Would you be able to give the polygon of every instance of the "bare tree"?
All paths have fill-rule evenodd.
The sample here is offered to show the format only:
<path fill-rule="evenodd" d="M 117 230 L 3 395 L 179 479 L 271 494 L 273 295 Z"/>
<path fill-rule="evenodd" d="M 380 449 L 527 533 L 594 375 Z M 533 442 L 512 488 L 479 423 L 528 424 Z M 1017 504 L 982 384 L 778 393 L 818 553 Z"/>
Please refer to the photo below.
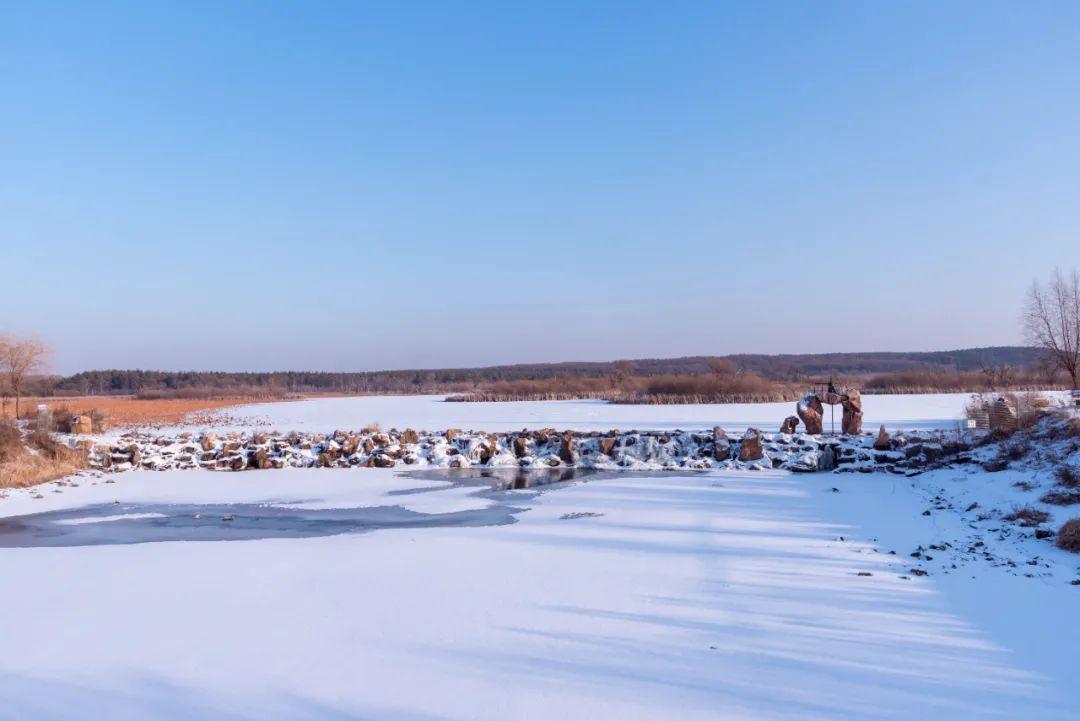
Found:
<path fill-rule="evenodd" d="M 46 346 L 39 341 L 32 339 L 10 339 L 0 339 L 0 373 L 5 377 L 9 390 L 15 398 L 15 416 L 17 420 L 20 416 L 20 399 L 28 376 L 33 373 L 44 368 L 45 360 L 49 352 Z"/>
<path fill-rule="evenodd" d="M 1028 292 L 1023 315 L 1024 326 L 1029 342 L 1044 349 L 1057 365 L 1069 375 L 1073 388 L 1079 388 L 1078 377 L 1080 373 L 1080 274 L 1075 268 L 1066 274 L 1058 267 L 1045 285 L 1035 280 Z"/>

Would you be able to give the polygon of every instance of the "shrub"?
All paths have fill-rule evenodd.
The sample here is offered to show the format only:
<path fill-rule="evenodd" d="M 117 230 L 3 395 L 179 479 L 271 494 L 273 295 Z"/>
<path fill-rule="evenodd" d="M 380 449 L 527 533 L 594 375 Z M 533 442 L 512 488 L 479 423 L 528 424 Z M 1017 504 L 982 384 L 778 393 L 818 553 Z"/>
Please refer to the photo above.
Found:
<path fill-rule="evenodd" d="M 1075 518 L 1068 521 L 1062 525 L 1058 532 L 1057 537 L 1056 545 L 1063 550 L 1074 552 L 1080 552 L 1080 518 Z"/>
<path fill-rule="evenodd" d="M 1049 520 L 1050 516 L 1048 512 L 1027 505 L 1025 506 L 1014 506 L 1013 511 L 1003 517 L 1003 521 L 1018 522 L 1020 526 L 1029 527 L 1036 526 Z"/>
<path fill-rule="evenodd" d="M 1058 484 L 1067 488 L 1080 488 L 1080 472 L 1073 466 L 1066 464 L 1062 464 L 1055 468 L 1054 472 L 1054 476 Z"/>
<path fill-rule="evenodd" d="M 1000 459 L 1008 461 L 1016 461 L 1021 459 L 1028 455 L 1032 448 L 1030 439 L 1025 435 L 1018 434 L 1011 437 L 1000 445 L 998 455 Z"/>
<path fill-rule="evenodd" d="M 19 453 L 23 452 L 23 447 L 21 438 L 21 434 L 14 422 L 8 421 L 0 421 L 0 463 L 13 459 Z"/>
<path fill-rule="evenodd" d="M 1050 490 L 1041 497 L 1041 502 L 1052 505 L 1072 505 L 1080 503 L 1080 490 Z"/>

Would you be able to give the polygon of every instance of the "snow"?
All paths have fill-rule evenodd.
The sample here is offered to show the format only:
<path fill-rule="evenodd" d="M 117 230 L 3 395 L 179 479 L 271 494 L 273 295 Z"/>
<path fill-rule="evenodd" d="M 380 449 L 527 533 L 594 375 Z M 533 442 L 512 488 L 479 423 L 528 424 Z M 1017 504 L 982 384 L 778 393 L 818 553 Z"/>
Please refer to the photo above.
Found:
<path fill-rule="evenodd" d="M 956 520 L 947 514 L 919 515 L 937 478 L 730 471 L 679 475 L 623 475 L 513 495 L 524 511 L 511 526 L 390 530 L 318 538 L 3 549 L 0 574 L 8 588 L 0 631 L 7 653 L 0 656 L 0 718 L 23 719 L 536 719 L 1071 719 L 1080 694 L 1072 678 L 1077 590 L 1053 578 L 1028 579 L 989 565 L 902 579 L 912 562 L 905 551 Z M 330 508 L 421 501 L 428 513 L 454 507 L 472 492 L 383 470 L 286 469 L 235 474 L 130 472 L 111 485 L 89 478 L 38 501 L 17 493 L 0 502 L 3 516 L 119 500 L 323 504 Z"/>
<path fill-rule="evenodd" d="M 776 431 L 784 418 L 795 413 L 796 403 L 648 405 L 611 404 L 600 400 L 540 401 L 495 403 L 443 402 L 444 396 L 363 396 L 249 405 L 228 409 L 228 420 L 220 425 L 223 429 L 250 428 L 252 421 L 281 430 L 327 432 L 337 428 L 357 430 L 377 422 L 383 427 L 411 428 L 435 431 L 456 428 L 493 432 L 550 427 L 583 431 L 630 430 L 701 430 L 720 425 L 730 432 L 740 433 L 751 425 L 765 431 Z M 948 429 L 961 417 L 971 394 L 955 394 L 863 396 L 864 428 L 873 429 L 884 423 L 888 429 Z M 831 420 L 826 408 L 825 421 L 827 431 Z M 840 421 L 837 409 L 836 427 Z"/>
<path fill-rule="evenodd" d="M 0 620 L 0 719 L 67 721 L 159 719 L 453 721 L 568 719 L 799 721 L 1006 719 L 1073 720 L 1080 696 L 1075 677 L 1080 559 L 1000 518 L 1014 504 L 1033 502 L 1054 484 L 1046 466 L 1029 465 L 989 474 L 973 464 L 906 477 L 893 474 L 790 474 L 780 470 L 605 473 L 551 486 L 499 493 L 430 471 L 414 476 L 379 468 L 293 468 L 237 473 L 202 470 L 79 475 L 63 482 L 0 494 L 0 535 L 10 540 L 21 518 L 65 510 L 59 528 L 111 537 L 131 524 L 159 524 L 170 507 L 333 509 L 405 508 L 421 515 L 483 510 L 498 502 L 518 508 L 510 525 L 399 527 L 362 533 L 248 540 L 214 540 L 0 548 L 0 575 L 7 591 Z M 690 429 L 722 425 L 735 434 L 751 423 L 771 431 L 793 406 L 616 406 L 585 401 L 508 404 L 441 403 L 438 397 L 334 399 L 244 407 L 238 413 L 282 428 L 317 432 L 368 425 L 509 430 L 531 427 Z M 950 427 L 968 397 L 864 396 L 867 427 Z M 1080 510 L 1050 506 L 1053 529 Z M 1067 458 L 1064 442 L 1043 449 L 1043 457 Z"/>
<path fill-rule="evenodd" d="M 56 523 L 63 525 L 82 525 L 96 523 L 105 523 L 126 520 L 132 520 L 152 518 L 165 518 L 165 514 L 155 513 L 131 513 L 127 514 L 119 514 L 107 516 L 103 516 L 57 520 Z"/>

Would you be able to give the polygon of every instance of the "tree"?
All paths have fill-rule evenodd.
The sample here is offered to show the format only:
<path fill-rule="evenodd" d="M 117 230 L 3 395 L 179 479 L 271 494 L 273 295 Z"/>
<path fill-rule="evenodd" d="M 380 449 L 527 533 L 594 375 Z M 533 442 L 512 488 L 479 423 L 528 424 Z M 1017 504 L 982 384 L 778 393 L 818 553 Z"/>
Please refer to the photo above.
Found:
<path fill-rule="evenodd" d="M 1075 268 L 1066 274 L 1058 267 L 1045 285 L 1036 280 L 1029 289 L 1023 315 L 1025 330 L 1029 342 L 1042 348 L 1055 363 L 1069 375 L 1073 388 L 1080 387 L 1078 380 L 1080 376 L 1080 274 Z"/>
<path fill-rule="evenodd" d="M 0 372 L 6 380 L 7 387 L 15 398 L 15 416 L 17 420 L 20 416 L 20 400 L 28 375 L 36 371 L 43 369 L 45 360 L 49 352 L 45 345 L 35 339 L 20 339 L 0 338 Z"/>

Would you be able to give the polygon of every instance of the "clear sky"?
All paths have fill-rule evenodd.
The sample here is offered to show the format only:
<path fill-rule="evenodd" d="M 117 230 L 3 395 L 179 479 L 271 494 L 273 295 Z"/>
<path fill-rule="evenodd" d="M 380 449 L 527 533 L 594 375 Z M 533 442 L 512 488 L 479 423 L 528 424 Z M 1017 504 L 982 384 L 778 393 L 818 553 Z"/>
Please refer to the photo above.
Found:
<path fill-rule="evenodd" d="M 1018 311 L 1026 285 L 1058 265 L 1080 265 L 1080 3 L 1072 2 L 412 2 L 10 2 L 0 10 L 0 330 L 36 334 L 54 346 L 56 371 L 112 367 L 228 369 L 364 369 L 752 352 L 941 349 L 1020 342 Z"/>

